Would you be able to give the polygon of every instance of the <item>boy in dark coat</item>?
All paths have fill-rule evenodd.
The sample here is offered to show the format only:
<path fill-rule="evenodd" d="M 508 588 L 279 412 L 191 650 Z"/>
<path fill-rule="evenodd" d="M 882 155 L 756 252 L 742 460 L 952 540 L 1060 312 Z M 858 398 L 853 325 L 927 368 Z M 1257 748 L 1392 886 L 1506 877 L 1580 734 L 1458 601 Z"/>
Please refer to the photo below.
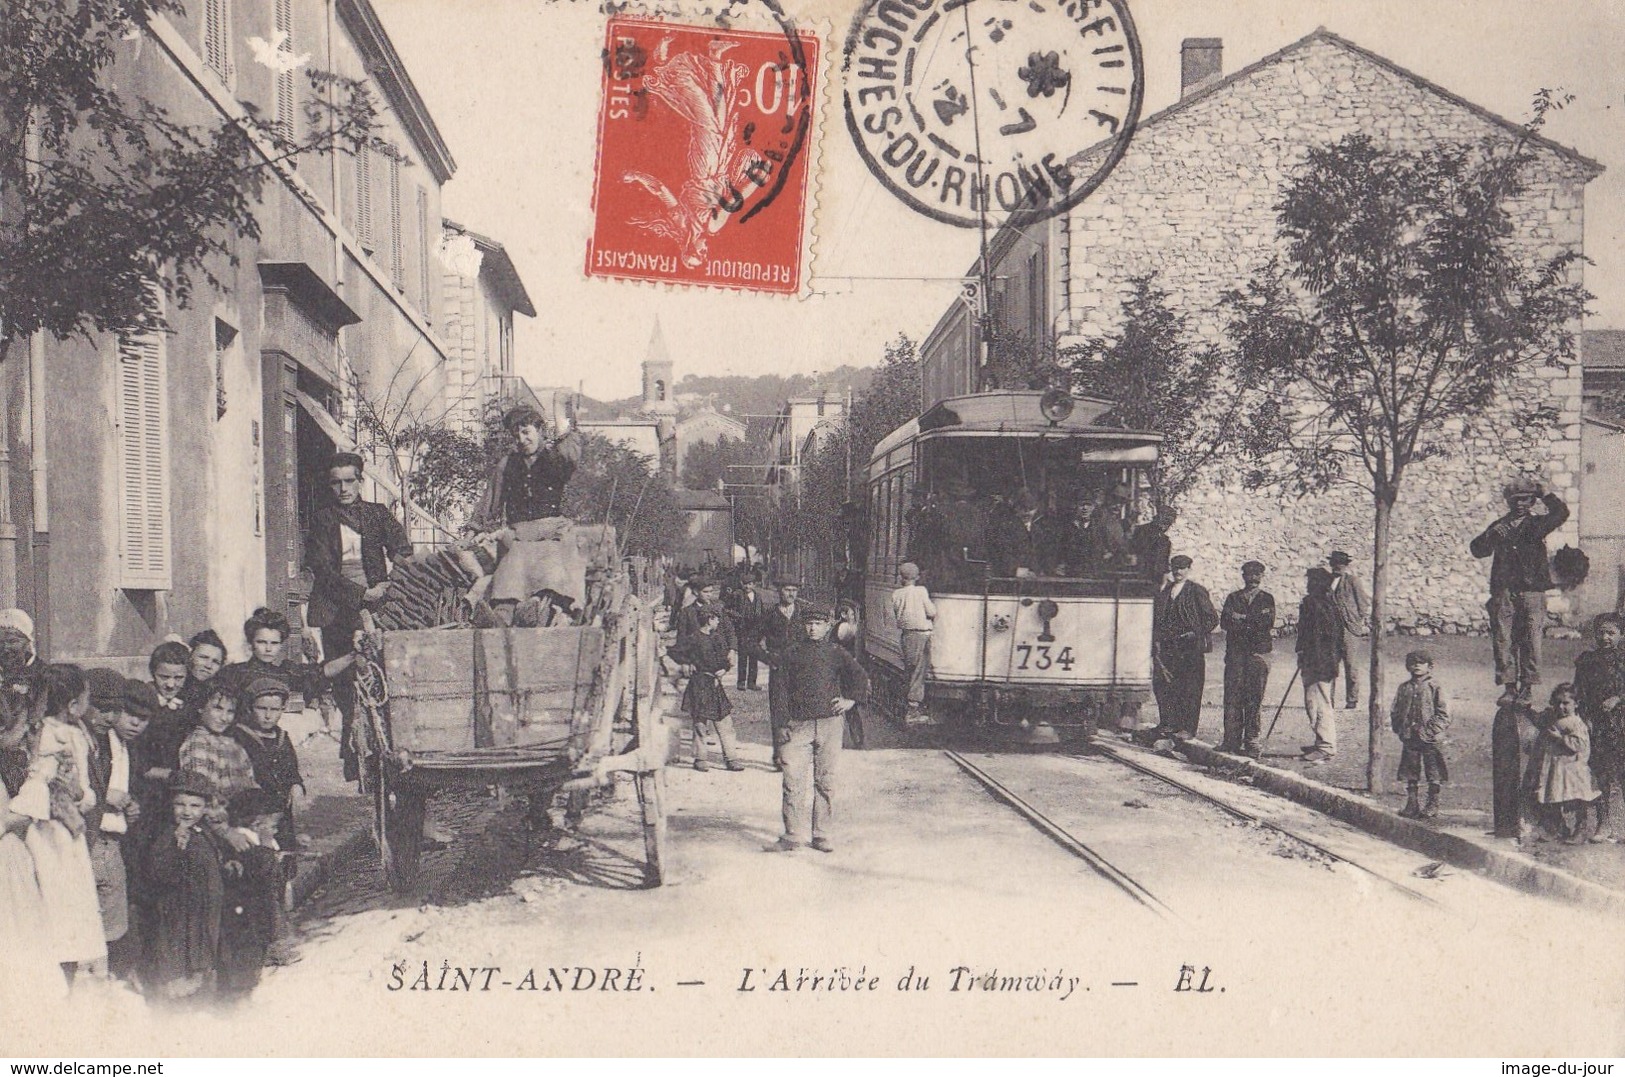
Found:
<path fill-rule="evenodd" d="M 205 1001 L 213 995 L 224 884 L 221 851 L 204 822 L 214 791 L 212 783 L 198 772 L 179 771 L 171 782 L 171 826 L 157 836 L 147 851 L 146 875 L 157 900 L 146 982 L 157 997 L 170 1001 Z"/>
<path fill-rule="evenodd" d="M 841 747 L 846 712 L 867 699 L 869 679 L 857 661 L 829 638 L 831 615 L 827 609 L 804 608 L 806 638 L 790 647 L 774 670 L 775 680 L 784 679 L 788 705 L 787 722 L 775 732 L 783 760 L 782 813 L 785 833 L 767 851 L 794 851 L 802 846 L 805 822 L 811 820 L 811 847 L 824 853 L 834 851 L 829 839 L 834 775 Z"/>
<path fill-rule="evenodd" d="M 1438 816 L 1440 785 L 1448 780 L 1448 769 L 1439 743 L 1450 721 L 1446 700 L 1438 684 L 1432 680 L 1433 657 L 1426 651 L 1411 651 L 1404 662 L 1412 678 L 1399 686 L 1391 712 L 1391 726 L 1404 745 L 1397 777 L 1407 783 L 1407 802 L 1400 814 L 1407 817 L 1433 818 Z M 1425 776 L 1428 786 L 1426 805 L 1418 804 L 1418 786 Z"/>
<path fill-rule="evenodd" d="M 297 787 L 304 794 L 304 785 L 296 752 L 290 737 L 279 725 L 289 692 L 281 682 L 268 678 L 257 678 L 249 684 L 243 693 L 237 709 L 242 718 L 229 731 L 247 754 L 253 770 L 255 785 L 275 797 L 280 821 L 276 837 L 282 850 L 293 851 L 296 846 L 296 835 L 293 818 L 292 791 Z"/>
<path fill-rule="evenodd" d="M 218 991 L 223 1001 L 236 1002 L 247 996 L 258 984 L 277 927 L 277 904 L 282 877 L 277 836 L 282 814 L 278 797 L 262 789 L 251 789 L 234 796 L 228 806 L 231 826 L 253 834 L 253 843 L 244 851 L 232 853 L 222 868 L 224 883 L 217 964 Z"/>

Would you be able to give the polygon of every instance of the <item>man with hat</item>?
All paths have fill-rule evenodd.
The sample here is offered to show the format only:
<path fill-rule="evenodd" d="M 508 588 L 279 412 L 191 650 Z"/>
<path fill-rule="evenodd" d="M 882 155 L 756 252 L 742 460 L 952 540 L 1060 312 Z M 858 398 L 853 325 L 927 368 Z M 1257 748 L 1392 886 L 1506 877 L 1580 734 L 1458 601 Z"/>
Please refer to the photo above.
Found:
<path fill-rule="evenodd" d="M 783 769 L 783 760 L 779 731 L 784 727 L 789 709 L 788 683 L 778 672 L 784 656 L 794 644 L 805 636 L 805 617 L 798 603 L 800 586 L 793 578 L 781 577 L 775 583 L 779 600 L 772 609 L 765 612 L 752 628 L 750 639 L 741 642 L 741 648 L 754 654 L 769 670 L 768 696 L 770 726 L 774 734 L 772 759 L 775 766 Z"/>
<path fill-rule="evenodd" d="M 1150 739 L 1189 739 L 1198 731 L 1205 674 L 1205 657 L 1211 646 L 1210 635 L 1219 621 L 1207 590 L 1187 577 L 1193 564 L 1191 557 L 1181 554 L 1170 558 L 1168 580 L 1156 594 L 1153 605 L 1153 688 L 1159 710 L 1159 722 Z"/>
<path fill-rule="evenodd" d="M 1220 615 L 1220 624 L 1226 635 L 1223 707 L 1224 732 L 1219 751 L 1258 756 L 1262 706 L 1269 675 L 1269 654 L 1272 649 L 1276 610 L 1274 596 L 1260 588 L 1266 567 L 1255 559 L 1241 565 L 1243 587 L 1227 596 Z"/>
<path fill-rule="evenodd" d="M 1369 636 L 1370 629 L 1369 607 L 1356 575 L 1352 570 L 1352 558 L 1345 551 L 1335 550 L 1328 556 L 1327 564 L 1332 575 L 1330 594 L 1343 622 L 1345 631 L 1342 638 L 1339 661 L 1343 668 L 1346 707 L 1352 709 L 1358 706 L 1359 693 L 1356 669 L 1349 657 L 1348 638 Z"/>
<path fill-rule="evenodd" d="M 891 610 L 900 634 L 905 680 L 907 685 L 905 721 L 910 724 L 928 721 L 928 717 L 920 713 L 925 698 L 926 678 L 930 663 L 930 646 L 937 610 L 928 591 L 920 582 L 921 569 L 911 561 L 900 565 L 901 586 L 893 590 L 890 599 Z"/>
<path fill-rule="evenodd" d="M 502 423 L 514 440 L 514 448 L 503 456 L 490 474 L 482 496 L 471 514 L 471 523 L 480 529 L 493 530 L 529 521 L 561 516 L 563 492 L 581 459 L 583 447 L 579 433 L 567 431 L 555 438 L 548 438 L 546 419 L 533 408 L 524 405 L 508 410 Z"/>
<path fill-rule="evenodd" d="M 785 723 L 774 732 L 783 759 L 782 812 L 784 833 L 767 851 L 794 851 L 805 843 L 822 852 L 833 852 L 830 836 L 834 777 L 841 748 L 846 713 L 867 699 L 868 679 L 859 662 L 829 639 L 831 615 L 827 609 L 808 607 L 801 611 L 805 635 L 785 652 L 774 669 L 773 683 L 784 682 L 788 704 Z M 804 842 L 805 826 L 810 816 L 810 842 Z"/>
<path fill-rule="evenodd" d="M 1503 493 L 1510 510 L 1471 542 L 1470 550 L 1475 558 L 1492 557 L 1489 608 L 1496 682 L 1505 688 L 1499 704 L 1529 703 L 1533 685 L 1540 682 L 1539 665 L 1546 614 L 1545 592 L 1553 587 L 1545 540 L 1568 520 L 1569 508 L 1557 494 L 1545 493 L 1542 484 L 1524 476 L 1505 486 Z"/>
<path fill-rule="evenodd" d="M 361 627 L 361 611 L 381 604 L 388 593 L 392 565 L 411 557 L 413 549 L 409 534 L 388 506 L 362 500 L 360 485 L 365 467 L 361 456 L 346 452 L 335 454 L 327 469 L 332 502 L 315 512 L 306 542 L 305 563 L 315 577 L 307 608 L 307 624 L 320 630 L 325 661 L 330 662 L 353 652 L 355 634 Z M 358 780 L 359 774 L 350 736 L 356 710 L 352 672 L 347 672 L 334 683 L 334 696 L 342 715 L 341 754 L 346 780 Z"/>

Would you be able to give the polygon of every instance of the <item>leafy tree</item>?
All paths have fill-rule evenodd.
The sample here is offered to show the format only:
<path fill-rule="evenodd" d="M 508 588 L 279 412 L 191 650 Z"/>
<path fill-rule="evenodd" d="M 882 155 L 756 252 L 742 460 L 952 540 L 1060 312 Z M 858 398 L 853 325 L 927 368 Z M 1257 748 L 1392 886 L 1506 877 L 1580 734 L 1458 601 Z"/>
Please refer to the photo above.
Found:
<path fill-rule="evenodd" d="M 1574 330 L 1589 298 L 1578 279 L 1578 252 L 1537 259 L 1521 248 L 1512 203 L 1529 188 L 1537 150 L 1534 138 L 1547 112 L 1562 103 L 1542 92 L 1531 125 L 1509 144 L 1436 145 L 1420 150 L 1389 148 L 1359 134 L 1311 152 L 1303 169 L 1288 183 L 1278 207 L 1278 237 L 1284 254 L 1228 299 L 1236 363 L 1258 388 L 1248 415 L 1254 485 L 1277 485 L 1300 495 L 1351 482 L 1371 493 L 1374 525 L 1371 602 L 1368 788 L 1381 792 L 1386 780 L 1380 639 L 1386 613 L 1388 554 L 1392 513 L 1409 468 L 1460 443 L 1446 425 L 1453 420 L 1527 430 L 1542 417 L 1536 409 L 1517 410 L 1504 390 L 1541 366 L 1567 365 L 1575 356 Z"/>
<path fill-rule="evenodd" d="M 1164 436 L 1154 480 L 1160 505 L 1174 508 L 1208 467 L 1238 445 L 1245 416 L 1239 405 L 1243 390 L 1235 371 L 1225 376 L 1221 349 L 1197 343 L 1186 316 L 1174 310 L 1155 273 L 1130 278 L 1131 292 L 1123 302 L 1121 327 L 1116 333 L 1062 350 L 1061 363 L 1071 372 L 1075 388 L 1116 402 L 1104 420 L 1131 429 L 1154 431 Z"/>
<path fill-rule="evenodd" d="M 564 493 L 564 514 L 582 523 L 612 523 L 624 552 L 652 557 L 674 551 L 687 534 L 687 520 L 678 506 L 668 480 L 647 457 L 597 434 L 585 437 L 582 460 Z"/>
<path fill-rule="evenodd" d="M 989 389 L 1020 390 L 1070 386 L 1071 376 L 1058 357 L 1054 339 L 1047 334 L 1035 341 L 1030 334 L 995 322 L 989 353 L 987 376 Z"/>
<path fill-rule="evenodd" d="M 716 442 L 702 442 L 691 445 L 684 457 L 682 479 L 685 488 L 695 490 L 718 490 L 720 484 L 748 483 L 756 480 L 748 477 L 752 471 L 759 477 L 764 466 L 765 448 L 761 442 L 751 442 L 734 439 L 722 439 Z"/>
<path fill-rule="evenodd" d="M 203 285 L 220 287 L 216 267 L 235 263 L 231 241 L 261 235 L 254 212 L 264 183 L 301 155 L 368 146 L 394 154 L 376 135 L 378 105 L 365 83 L 309 70 L 307 138 L 294 142 L 280 125 L 254 111 L 210 125 L 181 124 L 156 103 L 121 89 L 112 75 L 126 38 L 144 32 L 151 19 L 184 10 L 178 0 L 34 0 L 8 5 L 0 26 L 0 361 L 13 343 L 41 330 L 62 339 L 95 331 L 130 334 L 163 328 L 164 299 L 185 307 Z"/>

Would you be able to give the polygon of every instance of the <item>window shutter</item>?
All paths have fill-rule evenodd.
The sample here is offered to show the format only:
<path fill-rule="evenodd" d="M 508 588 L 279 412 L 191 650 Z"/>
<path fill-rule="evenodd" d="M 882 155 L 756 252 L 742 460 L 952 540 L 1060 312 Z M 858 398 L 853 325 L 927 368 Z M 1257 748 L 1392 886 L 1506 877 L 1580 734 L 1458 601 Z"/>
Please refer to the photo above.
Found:
<path fill-rule="evenodd" d="M 390 155 L 389 194 L 389 220 L 391 261 L 390 266 L 392 280 L 397 288 L 404 288 L 404 276 L 400 162 L 399 155 Z"/>
<path fill-rule="evenodd" d="M 290 70 L 279 72 L 276 77 L 276 122 L 283 137 L 291 142 L 297 138 L 297 95 L 295 71 Z M 280 51 L 290 56 L 294 53 L 294 36 L 292 0 L 275 0 L 275 28 L 283 37 Z M 290 164 L 297 164 L 297 158 L 290 159 Z"/>
<path fill-rule="evenodd" d="M 162 342 L 156 333 L 120 340 L 118 360 L 118 403 L 120 467 L 121 586 L 129 589 L 166 590 L 171 588 L 170 498 L 165 373 Z"/>
<path fill-rule="evenodd" d="M 417 225 L 419 241 L 420 292 L 419 297 L 420 308 L 426 319 L 429 318 L 431 306 L 431 265 L 428 202 L 427 192 L 419 186 L 416 191 Z"/>
<path fill-rule="evenodd" d="M 230 53 L 230 0 L 203 0 L 203 60 L 221 79 L 229 84 L 232 76 Z"/>
<path fill-rule="evenodd" d="M 359 149 L 356 158 L 357 195 L 356 216 L 357 241 L 370 253 L 373 248 L 373 231 L 371 163 L 372 150 L 370 146 L 364 145 Z"/>

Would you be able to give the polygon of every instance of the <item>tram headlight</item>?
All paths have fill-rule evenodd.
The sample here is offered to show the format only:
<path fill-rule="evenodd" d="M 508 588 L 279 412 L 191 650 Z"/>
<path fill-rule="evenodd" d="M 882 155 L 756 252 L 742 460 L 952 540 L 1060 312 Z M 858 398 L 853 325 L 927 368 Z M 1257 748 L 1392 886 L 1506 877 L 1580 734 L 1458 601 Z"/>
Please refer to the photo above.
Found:
<path fill-rule="evenodd" d="M 1050 423 L 1057 424 L 1070 417 L 1075 407 L 1075 401 L 1069 392 L 1059 388 L 1051 388 L 1042 394 L 1039 404 L 1041 412 Z"/>

